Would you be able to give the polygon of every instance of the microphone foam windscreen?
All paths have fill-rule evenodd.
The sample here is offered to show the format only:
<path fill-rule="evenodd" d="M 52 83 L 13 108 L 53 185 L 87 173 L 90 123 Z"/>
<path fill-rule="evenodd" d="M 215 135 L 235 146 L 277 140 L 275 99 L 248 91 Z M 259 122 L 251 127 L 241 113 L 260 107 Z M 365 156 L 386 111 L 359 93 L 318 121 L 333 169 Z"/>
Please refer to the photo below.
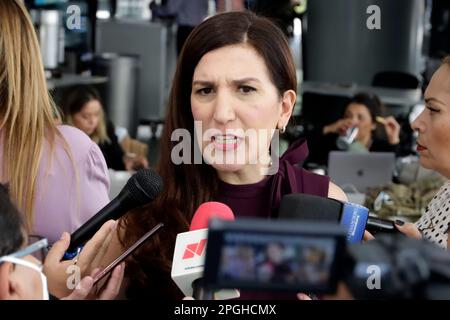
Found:
<path fill-rule="evenodd" d="M 144 169 L 137 172 L 129 179 L 124 188 L 130 193 L 130 197 L 134 199 L 136 204 L 143 205 L 154 200 L 159 194 L 162 190 L 163 186 L 163 182 L 161 177 L 155 172 L 149 169 Z"/>
<path fill-rule="evenodd" d="M 211 218 L 218 218 L 224 220 L 234 220 L 234 215 L 231 209 L 226 205 L 222 203 L 218 202 L 207 202 L 200 205 L 196 211 L 192 219 L 190 227 L 190 231 L 208 228 L 208 223 Z"/>
<path fill-rule="evenodd" d="M 342 203 L 338 200 L 306 194 L 290 194 L 283 197 L 280 205 L 279 214 L 279 219 L 298 219 L 320 221 L 338 222 L 340 218 L 342 209 Z"/>

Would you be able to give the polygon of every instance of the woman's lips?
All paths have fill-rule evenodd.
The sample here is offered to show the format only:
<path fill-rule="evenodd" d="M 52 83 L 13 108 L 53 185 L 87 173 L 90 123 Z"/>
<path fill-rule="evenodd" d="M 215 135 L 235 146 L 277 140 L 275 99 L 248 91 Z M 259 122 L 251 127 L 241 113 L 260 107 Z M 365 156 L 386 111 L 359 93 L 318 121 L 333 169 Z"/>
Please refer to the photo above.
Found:
<path fill-rule="evenodd" d="M 417 148 L 416 148 L 418 152 L 420 152 L 426 150 L 427 150 L 427 148 L 419 143 L 417 143 Z"/>

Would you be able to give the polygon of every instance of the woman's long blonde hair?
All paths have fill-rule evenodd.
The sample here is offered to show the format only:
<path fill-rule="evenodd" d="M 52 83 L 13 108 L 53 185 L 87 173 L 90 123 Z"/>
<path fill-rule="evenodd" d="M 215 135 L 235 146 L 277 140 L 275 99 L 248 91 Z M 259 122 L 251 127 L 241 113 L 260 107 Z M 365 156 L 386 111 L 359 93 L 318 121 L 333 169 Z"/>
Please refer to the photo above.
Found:
<path fill-rule="evenodd" d="M 20 0 L 0 0 L 0 129 L 3 148 L 2 181 L 8 183 L 11 196 L 18 208 L 25 214 L 28 231 L 32 230 L 34 205 L 38 172 L 44 141 L 48 141 L 53 150 L 55 139 L 63 138 L 56 128 L 54 120 L 54 113 L 56 109 L 47 89 L 43 66 L 40 54 L 40 50 L 34 27 L 25 7 Z"/>

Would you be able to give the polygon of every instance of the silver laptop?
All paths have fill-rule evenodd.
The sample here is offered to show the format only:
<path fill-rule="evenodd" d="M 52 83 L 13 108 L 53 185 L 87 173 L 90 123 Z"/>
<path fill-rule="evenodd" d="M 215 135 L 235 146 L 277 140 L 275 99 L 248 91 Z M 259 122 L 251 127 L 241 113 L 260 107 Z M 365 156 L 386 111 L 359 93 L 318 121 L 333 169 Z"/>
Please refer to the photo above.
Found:
<path fill-rule="evenodd" d="M 328 164 L 328 174 L 333 182 L 344 188 L 344 191 L 348 191 L 352 186 L 356 188 L 358 192 L 365 192 L 367 188 L 383 186 L 391 182 L 393 176 L 395 165 L 395 154 L 390 152 L 376 152 L 360 153 L 336 151 L 332 151 L 329 155 Z"/>

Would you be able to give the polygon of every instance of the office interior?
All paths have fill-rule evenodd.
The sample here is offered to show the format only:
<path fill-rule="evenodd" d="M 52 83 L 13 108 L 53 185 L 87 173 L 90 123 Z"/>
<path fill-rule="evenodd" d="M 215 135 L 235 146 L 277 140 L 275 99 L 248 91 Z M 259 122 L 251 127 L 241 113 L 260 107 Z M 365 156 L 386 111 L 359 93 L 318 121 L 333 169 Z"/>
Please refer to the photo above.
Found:
<path fill-rule="evenodd" d="M 376 94 L 385 105 L 385 116 L 394 116 L 401 127 L 400 148 L 391 164 L 390 180 L 383 185 L 372 185 L 366 188 L 359 188 L 351 181 L 338 181 L 351 200 L 369 207 L 372 213 L 385 217 L 400 217 L 415 222 L 426 204 L 442 184 L 442 176 L 419 167 L 415 143 L 416 135 L 410 127 L 411 122 L 424 108 L 424 91 L 433 73 L 440 65 L 444 57 L 450 53 L 450 2 L 445 0 L 323 0 L 271 1 L 253 0 L 243 1 L 243 7 L 265 14 L 282 12 L 287 13 L 276 17 L 288 37 L 296 63 L 298 80 L 298 97 L 292 120 L 282 138 L 281 148 L 285 149 L 297 139 L 309 138 L 311 133 L 340 118 L 352 96 L 360 92 Z M 177 58 L 176 45 L 177 23 L 172 17 L 163 19 L 153 16 L 149 1 L 115 0 L 25 0 L 39 37 L 49 90 L 58 104 L 66 91 L 80 84 L 93 86 L 101 93 L 106 115 L 115 124 L 119 138 L 125 134 L 149 147 L 145 150 L 151 167 L 155 167 L 158 157 L 158 143 L 164 123 L 167 101 Z M 315 162 L 313 156 L 300 165 L 318 173 L 329 174 L 329 160 Z M 374 5 L 382 8 L 380 29 L 367 26 L 372 15 L 366 8 Z M 128 177 L 127 173 L 111 172 L 113 190 L 111 196 L 121 187 Z M 220 11 L 215 0 L 209 0 L 209 15 L 215 14 Z M 233 10 L 232 1 L 225 1 L 224 10 Z M 362 169 L 354 175 L 368 175 Z M 310 146 L 311 154 L 318 147 Z M 266 10 L 277 6 L 281 10 Z M 163 5 L 169 0 L 156 2 Z"/>

